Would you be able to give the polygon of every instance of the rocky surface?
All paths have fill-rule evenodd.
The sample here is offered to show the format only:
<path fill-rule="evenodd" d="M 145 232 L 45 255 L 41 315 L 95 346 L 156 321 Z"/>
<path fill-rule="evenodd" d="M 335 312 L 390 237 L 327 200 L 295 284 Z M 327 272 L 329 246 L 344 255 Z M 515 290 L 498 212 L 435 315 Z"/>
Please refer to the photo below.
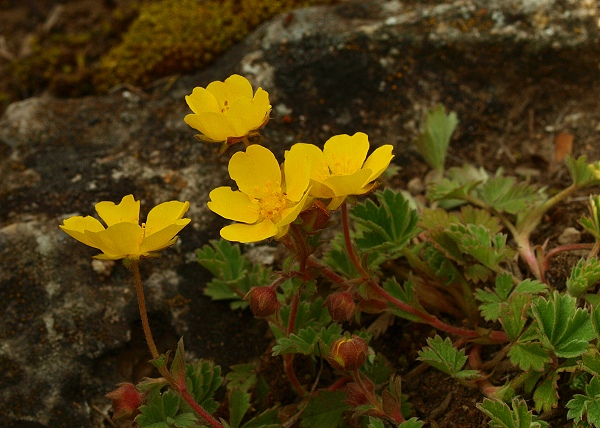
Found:
<path fill-rule="evenodd" d="M 0 365 L 0 425 L 4 427 L 100 427 L 109 402 L 102 397 L 118 382 L 136 380 L 148 374 L 130 273 L 121 265 L 91 261 L 95 252 L 62 233 L 57 226 L 66 216 L 92 214 L 94 203 L 103 200 L 117 201 L 130 192 L 142 201 L 142 213 L 166 199 L 190 200 L 193 225 L 182 230 L 180 243 L 159 258 L 143 262 L 142 273 L 160 349 L 166 349 L 184 335 L 190 358 L 209 357 L 226 366 L 262 354 L 268 343 L 263 324 L 241 314 L 228 312 L 227 304 L 211 302 L 201 294 L 208 275 L 193 260 L 193 251 L 217 236 L 223 222 L 205 208 L 209 190 L 226 182 L 226 157 L 219 157 L 215 147 L 198 143 L 182 118 L 188 111 L 183 98 L 194 88 L 239 72 L 270 92 L 274 111 L 265 132 L 266 144 L 280 155 L 292 142 L 309 141 L 320 145 L 333 134 L 367 132 L 373 145 L 394 144 L 400 185 L 426 170 L 410 146 L 424 110 L 439 101 L 457 113 L 461 121 L 450 159 L 521 171 L 534 171 L 533 179 L 543 181 L 554 166 L 552 142 L 559 131 L 575 135 L 574 152 L 600 160 L 599 56 L 600 52 L 600 10 L 595 1 L 541 0 L 425 2 L 372 0 L 343 2 L 336 6 L 299 10 L 266 23 L 207 70 L 146 94 L 127 85 L 104 97 L 62 100 L 48 97 L 33 98 L 10 105 L 0 120 Z"/>

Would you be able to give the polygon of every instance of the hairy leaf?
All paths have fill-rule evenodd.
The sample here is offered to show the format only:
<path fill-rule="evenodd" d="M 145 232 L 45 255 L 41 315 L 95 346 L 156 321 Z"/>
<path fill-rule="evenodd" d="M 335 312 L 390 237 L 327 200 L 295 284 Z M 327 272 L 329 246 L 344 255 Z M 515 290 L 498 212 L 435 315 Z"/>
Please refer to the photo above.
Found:
<path fill-rule="evenodd" d="M 453 112 L 447 114 L 443 105 L 437 105 L 436 107 L 428 111 L 425 117 L 421 132 L 415 142 L 416 149 L 426 161 L 430 167 L 439 171 L 443 171 L 447 149 L 452 135 L 458 123 L 457 115 Z"/>
<path fill-rule="evenodd" d="M 420 312 L 427 313 L 420 304 L 414 292 L 414 284 L 410 281 L 406 281 L 402 287 L 398 282 L 395 277 L 389 277 L 383 285 L 383 287 L 390 295 Z M 398 316 L 416 322 L 420 321 L 420 318 L 416 315 L 401 309 L 395 305 L 389 305 L 389 311 Z"/>
<path fill-rule="evenodd" d="M 350 409 L 349 405 L 345 403 L 346 395 L 340 391 L 331 391 L 321 390 L 310 399 L 302 415 L 300 426 L 304 428 L 334 428 L 343 427 L 342 416 L 343 412 Z"/>
<path fill-rule="evenodd" d="M 500 321 L 506 333 L 511 341 L 515 341 L 523 331 L 527 318 L 526 314 L 530 306 L 530 300 L 531 296 L 527 294 L 513 293 L 508 301 L 509 302 L 503 302 L 500 306 Z"/>
<path fill-rule="evenodd" d="M 576 298 L 566 295 L 562 295 L 555 291 L 550 299 L 540 298 L 533 303 L 532 308 L 541 337 L 542 344 L 548 349 L 553 351 L 558 357 L 567 358 L 577 357 L 585 352 L 591 340 L 595 337 L 590 314 L 584 309 L 576 307 Z"/>
<path fill-rule="evenodd" d="M 598 377 L 594 376 L 585 388 L 585 394 L 575 394 L 573 399 L 570 400 L 567 404 L 568 411 L 567 418 L 574 419 L 575 423 L 580 423 L 584 418 L 595 427 L 600 427 L 600 380 Z"/>
<path fill-rule="evenodd" d="M 587 156 L 583 155 L 576 159 L 571 156 L 567 156 L 565 160 L 568 170 L 575 186 L 582 187 L 600 184 L 600 162 L 596 163 L 588 164 L 587 160 Z"/>
<path fill-rule="evenodd" d="M 536 412 L 540 413 L 551 410 L 557 406 L 559 398 L 557 388 L 557 384 L 559 377 L 556 372 L 551 372 L 547 377 L 536 389 L 533 396 Z"/>
<path fill-rule="evenodd" d="M 229 398 L 229 423 L 232 428 L 239 428 L 242 420 L 244 416 L 251 406 L 250 401 L 250 393 L 240 388 L 237 387 L 229 389 L 228 400 Z"/>
<path fill-rule="evenodd" d="M 147 404 L 140 407 L 140 414 L 136 417 L 136 421 L 141 428 L 191 428 L 196 426 L 195 422 L 197 419 L 194 413 L 189 411 L 179 413 L 180 402 L 180 398 L 173 390 L 169 390 L 161 394 L 157 393 L 151 394 L 147 400 Z"/>
<path fill-rule="evenodd" d="M 517 183 L 514 177 L 505 177 L 497 175 L 488 179 L 485 183 L 478 187 L 476 191 L 477 197 L 499 212 L 506 212 L 512 214 L 520 213 L 532 205 L 542 200 L 542 196 L 536 188 L 525 183 Z"/>
<path fill-rule="evenodd" d="M 311 327 L 299 330 L 297 334 L 292 334 L 288 337 L 282 337 L 277 340 L 277 344 L 272 348 L 273 355 L 279 355 L 291 353 L 301 353 L 305 355 L 320 355 L 319 345 L 322 340 L 327 347 L 335 340 L 341 336 L 342 328 L 338 323 L 332 323 L 328 328 L 323 327 L 318 331 Z"/>
<path fill-rule="evenodd" d="M 515 398 L 511 401 L 511 408 L 507 404 L 501 401 L 485 398 L 482 403 L 477 403 L 477 408 L 487 415 L 490 419 L 490 426 L 494 428 L 543 428 L 548 427 L 547 423 L 543 421 L 539 421 L 527 407 L 525 401 Z"/>
<path fill-rule="evenodd" d="M 453 377 L 460 379 L 469 379 L 479 376 L 478 370 L 461 370 L 468 359 L 463 349 L 459 350 L 456 349 L 449 338 L 443 339 L 439 336 L 427 339 L 428 346 L 419 351 L 419 360 L 424 362 Z"/>
<path fill-rule="evenodd" d="M 185 373 L 187 389 L 194 399 L 199 404 L 209 413 L 213 413 L 218 408 L 218 404 L 213 398 L 215 391 L 221 386 L 223 379 L 221 376 L 221 368 L 210 361 L 201 359 L 196 364 L 187 364 Z M 187 407 L 186 402 L 181 405 Z"/>
<path fill-rule="evenodd" d="M 586 259 L 581 259 L 571 271 L 570 277 L 567 280 L 567 289 L 570 295 L 577 297 L 584 293 L 596 283 L 600 278 L 600 260 L 594 257 L 588 260 Z"/>
<path fill-rule="evenodd" d="M 547 363 L 549 363 L 551 359 L 547 352 L 539 342 L 527 342 L 525 343 L 517 343 L 512 346 L 508 353 L 511 363 L 517 366 L 524 371 L 532 370 L 537 371 L 542 371 Z"/>

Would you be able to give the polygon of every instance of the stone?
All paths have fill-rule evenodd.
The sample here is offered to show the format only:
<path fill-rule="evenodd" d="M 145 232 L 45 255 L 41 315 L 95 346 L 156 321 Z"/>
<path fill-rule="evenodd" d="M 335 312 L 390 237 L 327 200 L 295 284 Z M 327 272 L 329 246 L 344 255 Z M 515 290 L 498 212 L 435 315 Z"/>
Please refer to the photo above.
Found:
<path fill-rule="evenodd" d="M 320 145 L 334 134 L 367 132 L 373 145 L 393 144 L 396 164 L 404 169 L 422 162 L 411 146 L 425 111 L 440 101 L 461 120 L 454 140 L 460 142 L 460 159 L 450 157 L 450 162 L 492 160 L 510 170 L 528 162 L 547 163 L 547 151 L 556 131 L 575 134 L 575 152 L 585 150 L 591 158 L 600 159 L 596 136 L 600 120 L 598 104 L 599 8 L 595 1 L 561 2 L 554 0 L 459 0 L 439 2 L 364 0 L 298 10 L 276 18 L 262 26 L 201 73 L 179 78 L 171 88 L 148 93 L 124 87 L 106 96 L 77 99 L 33 98 L 10 105 L 0 120 L 0 341 L 0 425 L 4 427 L 92 427 L 101 425 L 109 400 L 103 396 L 119 382 L 136 380 L 151 373 L 145 363 L 149 358 L 140 333 L 137 306 L 130 273 L 121 263 L 103 266 L 92 260 L 95 251 L 74 241 L 57 228 L 67 216 L 93 214 L 96 201 L 116 201 L 130 193 L 142 200 L 142 212 L 167 199 L 189 200 L 193 224 L 180 232 L 181 242 L 158 258 L 141 263 L 152 323 L 160 350 L 167 350 L 183 335 L 190 358 L 212 358 L 226 367 L 262 353 L 267 348 L 266 326 L 246 313 L 230 312 L 225 302 L 211 302 L 201 291 L 209 276 L 194 260 L 194 250 L 218 237 L 218 229 L 227 223 L 206 209 L 208 191 L 227 182 L 227 157 L 220 157 L 215 146 L 198 143 L 182 118 L 189 112 L 183 98 L 194 89 L 238 71 L 271 93 L 272 118 L 264 131 L 265 142 L 280 157 L 293 142 L 304 141 Z"/>

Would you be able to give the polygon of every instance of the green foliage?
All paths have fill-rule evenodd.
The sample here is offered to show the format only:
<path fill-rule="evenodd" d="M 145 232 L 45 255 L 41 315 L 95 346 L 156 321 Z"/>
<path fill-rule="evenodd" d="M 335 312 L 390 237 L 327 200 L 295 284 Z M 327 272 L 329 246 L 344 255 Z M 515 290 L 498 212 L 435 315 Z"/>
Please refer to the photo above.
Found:
<path fill-rule="evenodd" d="M 388 189 L 375 193 L 378 204 L 369 199 L 364 202 L 353 207 L 351 211 L 352 220 L 363 227 L 362 231 L 354 240 L 360 251 L 376 251 L 384 252 L 390 260 L 402 249 L 417 232 L 416 227 L 418 218 L 415 210 L 411 209 L 408 201 L 401 193 Z"/>
<path fill-rule="evenodd" d="M 282 337 L 277 340 L 277 344 L 273 348 L 273 354 L 278 355 L 290 353 L 300 353 L 306 355 L 324 356 L 328 352 L 329 348 L 334 341 L 341 337 L 342 329 L 339 324 L 333 323 L 328 328 L 323 327 L 318 331 L 311 327 L 300 330 L 297 334 L 292 334 L 288 337 Z"/>
<path fill-rule="evenodd" d="M 438 105 L 427 112 L 422 128 L 421 132 L 415 142 L 416 149 L 426 161 L 430 167 L 440 172 L 444 169 L 445 158 L 450 140 L 455 129 L 458 124 L 458 120 L 457 116 L 454 112 L 446 113 L 446 108 L 442 105 Z"/>
<path fill-rule="evenodd" d="M 349 405 L 345 403 L 346 395 L 340 391 L 329 391 L 323 390 L 312 396 L 302 415 L 300 427 L 305 428 L 335 428 L 344 426 L 342 419 L 343 412 L 350 409 Z"/>
<path fill-rule="evenodd" d="M 576 159 L 571 156 L 567 156 L 565 160 L 568 170 L 573 181 L 573 185 L 577 187 L 585 187 L 600 184 L 600 162 L 593 164 L 589 164 L 587 161 L 587 156 L 583 155 Z"/>
<path fill-rule="evenodd" d="M 595 284 L 600 278 L 600 260 L 594 257 L 588 260 L 580 259 L 576 266 L 571 271 L 570 277 L 567 280 L 567 289 L 570 295 L 575 297 L 579 297 Z"/>
<path fill-rule="evenodd" d="M 185 372 L 185 378 L 187 389 L 196 402 L 202 406 L 208 413 L 213 413 L 218 408 L 218 404 L 213 398 L 215 391 L 220 387 L 223 382 L 221 375 L 221 369 L 211 361 L 201 359 L 196 364 L 187 364 Z M 182 406 L 187 407 L 187 403 L 182 403 Z"/>
<path fill-rule="evenodd" d="M 544 428 L 549 426 L 545 421 L 541 421 L 528 410 L 526 402 L 516 398 L 512 400 L 510 408 L 506 403 L 499 401 L 485 398 L 482 403 L 478 403 L 477 407 L 491 419 L 489 423 L 492 428 Z"/>
<path fill-rule="evenodd" d="M 198 262 L 212 273 L 214 277 L 207 285 L 204 292 L 214 300 L 233 300 L 230 304 L 232 309 L 245 308 L 249 304 L 242 298 L 255 286 L 267 285 L 272 272 L 261 265 L 253 264 L 245 257 L 241 253 L 239 246 L 223 239 L 210 241 L 210 245 L 206 245 L 196 253 Z"/>
<path fill-rule="evenodd" d="M 588 347 L 590 342 L 595 336 L 589 312 L 576 306 L 576 299 L 570 296 L 561 294 L 555 291 L 549 299 L 540 298 L 533 302 L 532 309 L 543 347 L 552 351 L 556 356 L 564 358 L 572 358 L 582 355 Z"/>
<path fill-rule="evenodd" d="M 580 221 L 581 225 L 597 240 L 595 241 L 600 241 L 600 196 L 590 196 L 590 217 L 583 217 Z"/>
<path fill-rule="evenodd" d="M 147 399 L 147 403 L 140 408 L 140 414 L 136 417 L 136 421 L 141 428 L 193 428 L 197 419 L 194 413 L 190 411 L 179 413 L 180 402 L 180 398 L 173 390 L 169 390 L 161 394 L 157 391 L 153 391 Z"/>
<path fill-rule="evenodd" d="M 471 379 L 479 376 L 478 370 L 462 370 L 467 360 L 464 350 L 458 350 L 453 346 L 452 342 L 449 338 L 443 339 L 439 336 L 426 340 L 428 345 L 419 351 L 419 355 L 418 359 L 457 379 Z"/>
<path fill-rule="evenodd" d="M 581 421 L 586 421 L 594 427 L 600 427 L 600 378 L 594 376 L 585 388 L 585 394 L 575 394 L 572 400 L 567 403 L 568 412 L 567 417 L 574 420 L 578 425 Z"/>

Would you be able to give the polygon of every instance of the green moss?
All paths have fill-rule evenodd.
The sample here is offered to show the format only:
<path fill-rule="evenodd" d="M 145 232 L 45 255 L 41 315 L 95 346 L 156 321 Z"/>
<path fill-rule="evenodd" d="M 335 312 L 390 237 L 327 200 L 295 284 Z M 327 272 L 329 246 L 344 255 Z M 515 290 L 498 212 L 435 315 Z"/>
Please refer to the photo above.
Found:
<path fill-rule="evenodd" d="M 158 77 L 195 71 L 205 66 L 232 45 L 242 39 L 260 23 L 278 14 L 295 8 L 312 5 L 332 3 L 336 0 L 204 0 L 163 0 L 143 6 L 139 15 L 124 36 L 122 42 L 102 57 L 99 69 L 93 78 L 98 91 L 105 91 L 117 84 L 124 82 L 136 85 L 145 85 Z"/>

